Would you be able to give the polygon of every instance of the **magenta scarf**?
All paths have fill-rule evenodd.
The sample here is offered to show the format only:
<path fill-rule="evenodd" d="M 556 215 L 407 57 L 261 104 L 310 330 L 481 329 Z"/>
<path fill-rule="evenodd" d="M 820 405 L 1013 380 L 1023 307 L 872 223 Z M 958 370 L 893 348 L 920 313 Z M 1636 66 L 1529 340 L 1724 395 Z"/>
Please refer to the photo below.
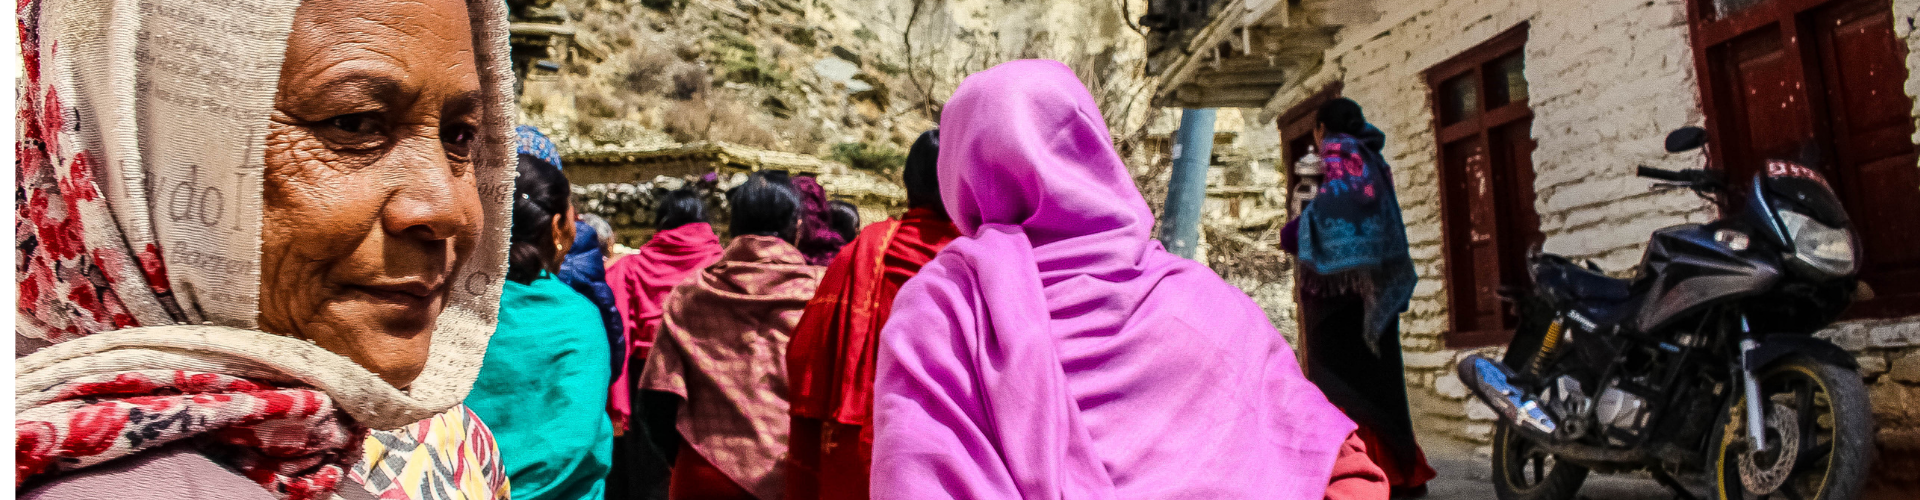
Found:
<path fill-rule="evenodd" d="M 946 208 L 963 234 L 902 288 L 880 340 L 872 488 L 874 498 L 1012 498 L 1045 499 L 1172 498 L 1322 499 L 1339 447 L 1356 427 L 1304 378 L 1287 343 L 1250 299 L 1201 264 L 1175 257 L 1147 236 L 1155 221 L 1112 145 L 1103 118 L 1085 87 L 1058 61 L 1013 61 L 967 77 L 943 110 L 939 179 Z"/>

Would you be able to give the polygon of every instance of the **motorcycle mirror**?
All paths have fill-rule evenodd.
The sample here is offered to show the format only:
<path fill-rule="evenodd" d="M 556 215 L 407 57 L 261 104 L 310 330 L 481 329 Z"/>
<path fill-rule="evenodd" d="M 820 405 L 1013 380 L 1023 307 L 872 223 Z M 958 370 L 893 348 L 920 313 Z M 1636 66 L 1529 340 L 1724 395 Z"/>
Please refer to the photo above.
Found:
<path fill-rule="evenodd" d="M 1707 142 L 1707 131 L 1703 128 L 1695 126 L 1688 126 L 1674 130 L 1668 134 L 1665 140 L 1665 149 L 1670 153 L 1676 153 L 1699 148 Z"/>

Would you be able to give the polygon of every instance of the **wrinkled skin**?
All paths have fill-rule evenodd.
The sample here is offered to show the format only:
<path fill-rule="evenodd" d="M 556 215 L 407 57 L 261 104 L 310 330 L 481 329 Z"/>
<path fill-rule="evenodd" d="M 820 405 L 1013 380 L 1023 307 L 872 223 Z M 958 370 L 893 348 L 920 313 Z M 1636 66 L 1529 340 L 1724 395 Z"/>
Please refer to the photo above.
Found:
<path fill-rule="evenodd" d="M 461 0 L 306 0 L 297 11 L 266 142 L 260 324 L 265 331 L 306 339 L 357 362 L 397 387 L 406 388 L 425 367 L 437 318 L 445 306 L 451 279 L 475 248 L 484 219 L 471 158 L 482 113 L 479 80 L 467 7 Z"/>

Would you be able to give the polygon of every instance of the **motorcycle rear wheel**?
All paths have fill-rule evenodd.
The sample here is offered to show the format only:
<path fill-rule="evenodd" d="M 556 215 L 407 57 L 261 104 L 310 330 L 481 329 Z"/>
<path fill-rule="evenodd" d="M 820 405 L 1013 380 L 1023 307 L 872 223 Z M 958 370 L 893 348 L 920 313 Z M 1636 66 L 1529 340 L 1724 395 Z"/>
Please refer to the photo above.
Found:
<path fill-rule="evenodd" d="M 1872 456 L 1873 424 L 1867 392 L 1858 372 L 1794 354 L 1764 368 L 1758 375 L 1769 451 L 1749 455 L 1748 451 L 1744 397 L 1738 398 L 1722 415 L 1710 458 L 1713 497 L 1722 500 L 1854 500 L 1865 483 Z"/>
<path fill-rule="evenodd" d="M 1504 422 L 1496 426 L 1493 434 L 1492 481 L 1497 497 L 1501 500 L 1573 500 L 1589 473 L 1587 468 L 1559 460 Z"/>

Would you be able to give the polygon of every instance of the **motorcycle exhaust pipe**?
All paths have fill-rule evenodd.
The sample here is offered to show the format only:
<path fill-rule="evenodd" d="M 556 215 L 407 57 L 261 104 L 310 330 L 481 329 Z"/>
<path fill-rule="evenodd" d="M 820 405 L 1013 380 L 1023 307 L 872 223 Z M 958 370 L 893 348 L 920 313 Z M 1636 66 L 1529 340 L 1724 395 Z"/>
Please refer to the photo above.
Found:
<path fill-rule="evenodd" d="M 1458 376 L 1479 400 L 1494 410 L 1504 421 L 1516 423 L 1516 427 L 1538 439 L 1550 439 L 1558 426 L 1539 404 L 1510 383 L 1509 379 L 1516 374 L 1503 363 L 1475 354 L 1471 354 L 1462 359 L 1457 366 Z"/>

